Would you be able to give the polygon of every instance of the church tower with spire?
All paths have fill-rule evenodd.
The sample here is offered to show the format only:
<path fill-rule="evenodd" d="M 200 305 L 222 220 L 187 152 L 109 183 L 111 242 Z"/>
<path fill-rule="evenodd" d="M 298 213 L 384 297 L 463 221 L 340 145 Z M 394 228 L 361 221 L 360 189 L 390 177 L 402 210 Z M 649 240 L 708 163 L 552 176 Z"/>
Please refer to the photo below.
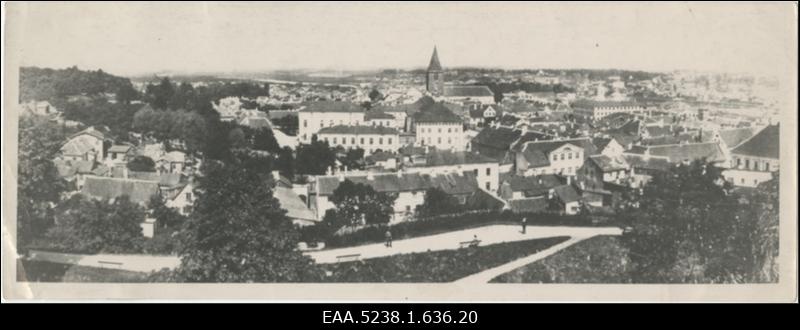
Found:
<path fill-rule="evenodd" d="M 426 72 L 426 90 L 430 93 L 434 95 L 439 95 L 443 94 L 444 90 L 444 72 L 439 60 L 437 50 L 435 45 L 433 52 L 429 65 Z"/>

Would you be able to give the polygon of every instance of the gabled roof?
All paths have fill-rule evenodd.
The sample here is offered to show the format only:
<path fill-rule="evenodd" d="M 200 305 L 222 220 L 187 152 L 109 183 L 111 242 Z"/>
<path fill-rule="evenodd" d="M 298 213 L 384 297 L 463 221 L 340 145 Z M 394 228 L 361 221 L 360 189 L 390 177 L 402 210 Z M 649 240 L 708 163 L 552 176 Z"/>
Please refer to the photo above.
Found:
<path fill-rule="evenodd" d="M 636 154 L 623 153 L 623 156 L 627 163 L 633 168 L 639 170 L 667 171 L 675 165 L 670 163 L 668 158 L 664 157 L 659 157 L 647 156 Z"/>
<path fill-rule="evenodd" d="M 479 134 L 472 139 L 472 145 L 478 145 L 485 146 L 501 150 L 508 150 L 511 144 L 519 138 L 521 134 L 521 131 L 502 127 L 498 128 L 490 127 L 486 127 L 480 131 Z"/>
<path fill-rule="evenodd" d="M 70 136 L 69 139 L 79 136 L 83 135 L 87 135 L 103 140 L 108 139 L 108 129 L 101 127 L 91 126 L 87 128 Z"/>
<path fill-rule="evenodd" d="M 629 166 L 623 157 L 611 157 L 604 155 L 592 155 L 589 159 L 600 168 L 604 172 L 610 171 L 621 170 L 627 169 Z"/>
<path fill-rule="evenodd" d="M 520 151 L 525 159 L 531 167 L 537 167 L 548 166 L 550 163 L 549 155 L 552 151 L 569 144 L 582 148 L 584 157 L 597 153 L 588 138 L 584 138 L 582 139 L 560 140 L 541 141 L 535 142 L 529 142 L 522 144 L 515 144 L 514 149 L 521 149 Z"/>
<path fill-rule="evenodd" d="M 403 104 L 388 106 L 384 105 L 380 105 L 372 109 L 372 111 L 378 111 L 390 113 L 397 113 L 402 112 L 411 115 L 419 111 L 424 108 L 436 103 L 434 99 L 427 95 L 423 96 L 414 102 L 410 104 Z"/>
<path fill-rule="evenodd" d="M 363 135 L 396 135 L 400 132 L 393 128 L 384 126 L 362 126 L 338 125 L 336 126 L 326 127 L 319 130 L 317 134 L 340 134 Z"/>
<path fill-rule="evenodd" d="M 631 149 L 629 153 L 639 153 L 652 156 L 659 156 L 668 158 L 670 162 L 676 163 L 687 160 L 691 161 L 705 159 L 712 162 L 725 160 L 725 156 L 718 143 L 713 142 L 709 143 L 691 143 L 667 145 L 651 146 L 638 149 Z"/>
<path fill-rule="evenodd" d="M 360 105 L 353 103 L 349 102 L 337 101 L 316 101 L 305 103 L 306 107 L 299 111 L 306 112 L 364 112 L 364 109 Z"/>
<path fill-rule="evenodd" d="M 427 70 L 430 71 L 442 71 L 443 69 L 440 63 L 438 56 L 437 48 L 435 46 L 430 60 L 429 65 Z"/>
<path fill-rule="evenodd" d="M 553 188 L 555 194 L 562 202 L 567 203 L 578 201 L 582 198 L 575 188 L 571 185 L 561 185 Z"/>
<path fill-rule="evenodd" d="M 483 97 L 494 96 L 494 94 L 489 87 L 480 85 L 445 85 L 444 88 L 443 95 L 447 97 Z"/>
<path fill-rule="evenodd" d="M 101 152 L 101 150 L 95 150 L 95 144 L 98 137 L 93 134 L 77 134 L 72 137 L 60 148 L 60 152 L 64 155 L 83 155 L 91 151 Z M 101 140 L 104 138 L 100 138 Z"/>
<path fill-rule="evenodd" d="M 135 203 L 144 203 L 148 202 L 151 196 L 159 194 L 159 189 L 158 182 L 132 179 L 126 179 L 92 176 L 87 176 L 80 193 L 93 198 L 103 198 L 105 199 L 118 198 L 124 195 L 129 196 L 130 200 Z"/>
<path fill-rule="evenodd" d="M 425 155 L 426 162 L 425 166 L 446 166 L 464 164 L 496 163 L 498 162 L 491 158 L 474 153 L 464 151 L 452 152 L 448 150 L 443 150 L 433 149 Z"/>
<path fill-rule="evenodd" d="M 638 102 L 628 101 L 600 101 L 585 99 L 580 99 L 575 101 L 570 105 L 573 109 L 577 108 L 582 109 L 592 109 L 602 107 L 642 107 Z"/>
<path fill-rule="evenodd" d="M 239 122 L 240 125 L 245 126 L 252 128 L 258 129 L 259 128 L 266 128 L 270 127 L 269 121 L 267 118 L 261 117 L 244 117 L 246 118 L 242 118 Z"/>
<path fill-rule="evenodd" d="M 745 128 L 737 128 L 733 129 L 721 130 L 719 132 L 721 140 L 730 148 L 734 148 L 738 146 L 753 136 L 755 132 L 754 132 L 753 128 L 747 127 Z"/>
<path fill-rule="evenodd" d="M 394 119 L 396 118 L 392 115 L 381 111 L 373 110 L 371 111 L 367 111 L 365 114 L 365 120 L 384 119 Z"/>
<path fill-rule="evenodd" d="M 779 159 L 780 155 L 780 130 L 779 125 L 771 125 L 764 128 L 749 139 L 742 143 L 731 151 L 733 154 L 766 158 Z"/>
<path fill-rule="evenodd" d="M 456 115 L 446 107 L 440 103 L 435 103 L 428 106 L 424 107 L 418 112 L 414 114 L 414 120 L 418 123 L 460 123 L 462 122 L 461 118 Z"/>
<path fill-rule="evenodd" d="M 278 186 L 273 189 L 273 195 L 279 202 L 281 207 L 287 211 L 287 216 L 292 219 L 308 220 L 317 221 L 313 211 L 309 209 L 296 193 L 291 188 L 287 188 Z"/>

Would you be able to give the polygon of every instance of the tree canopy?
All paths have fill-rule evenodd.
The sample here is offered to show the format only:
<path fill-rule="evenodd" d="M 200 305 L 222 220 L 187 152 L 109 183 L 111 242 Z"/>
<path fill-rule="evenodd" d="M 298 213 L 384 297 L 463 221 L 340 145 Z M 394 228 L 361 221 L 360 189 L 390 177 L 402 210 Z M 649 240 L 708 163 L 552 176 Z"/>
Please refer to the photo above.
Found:
<path fill-rule="evenodd" d="M 57 125 L 46 118 L 37 116 L 25 116 L 20 118 L 19 126 L 18 173 L 17 231 L 18 235 L 17 243 L 21 249 L 34 238 L 42 236 L 52 223 L 51 206 L 59 201 L 61 193 L 67 190 L 67 182 L 60 177 L 53 161 L 66 135 L 63 127 Z"/>
<path fill-rule="evenodd" d="M 140 253 L 144 239 L 140 225 L 145 220 L 145 213 L 143 208 L 132 202 L 125 196 L 110 201 L 89 199 L 81 195 L 77 194 L 59 206 L 56 218 L 56 225 L 49 230 L 47 234 L 48 238 L 60 251 L 82 253 Z"/>
<path fill-rule="evenodd" d="M 298 242 L 299 235 L 273 195 L 269 184 L 262 183 L 263 177 L 248 168 L 211 161 L 204 165 L 203 176 L 198 179 L 196 207 L 192 215 L 186 222 L 181 238 L 180 251 L 181 265 L 176 271 L 178 279 L 191 282 L 286 282 L 307 280 L 316 276 L 311 259 L 295 249 Z"/>
<path fill-rule="evenodd" d="M 742 205 L 738 194 L 732 193 L 731 186 L 723 180 L 719 169 L 710 164 L 698 161 L 688 165 L 679 166 L 664 175 L 655 176 L 643 190 L 641 195 L 632 195 L 639 208 L 628 208 L 623 216 L 633 229 L 622 238 L 629 251 L 632 264 L 631 278 L 635 282 L 708 282 L 715 283 L 746 282 L 756 280 L 761 272 L 769 254 L 765 252 L 754 255 L 761 247 L 772 246 L 774 237 L 768 235 L 771 220 L 777 223 L 777 217 L 770 220 L 770 213 L 763 213 L 761 204 L 770 199 L 765 196 L 754 205 Z"/>

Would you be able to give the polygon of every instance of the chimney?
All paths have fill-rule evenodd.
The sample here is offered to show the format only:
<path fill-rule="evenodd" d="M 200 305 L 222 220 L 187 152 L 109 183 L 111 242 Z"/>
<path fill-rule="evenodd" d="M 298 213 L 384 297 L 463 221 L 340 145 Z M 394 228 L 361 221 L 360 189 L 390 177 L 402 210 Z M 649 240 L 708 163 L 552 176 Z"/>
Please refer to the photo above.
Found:
<path fill-rule="evenodd" d="M 348 173 L 348 168 L 345 164 L 343 170 L 345 175 L 346 174 Z"/>
<path fill-rule="evenodd" d="M 539 176 L 537 182 L 538 180 L 538 184 L 540 185 L 542 184 L 542 180 L 541 176 Z"/>
<path fill-rule="evenodd" d="M 128 179 L 129 175 L 127 166 L 123 166 L 123 177 L 124 179 Z"/>
<path fill-rule="evenodd" d="M 279 171 L 275 170 L 274 169 L 271 173 L 273 178 L 276 182 L 280 180 L 280 175 Z"/>
<path fill-rule="evenodd" d="M 368 171 L 367 174 L 367 180 L 371 180 L 370 181 L 374 180 L 374 176 L 372 171 Z"/>
<path fill-rule="evenodd" d="M 399 169 L 396 173 L 398 178 L 402 178 L 403 174 L 404 174 L 402 169 Z"/>
<path fill-rule="evenodd" d="M 572 181 L 572 176 L 567 176 L 567 185 L 571 185 Z"/>

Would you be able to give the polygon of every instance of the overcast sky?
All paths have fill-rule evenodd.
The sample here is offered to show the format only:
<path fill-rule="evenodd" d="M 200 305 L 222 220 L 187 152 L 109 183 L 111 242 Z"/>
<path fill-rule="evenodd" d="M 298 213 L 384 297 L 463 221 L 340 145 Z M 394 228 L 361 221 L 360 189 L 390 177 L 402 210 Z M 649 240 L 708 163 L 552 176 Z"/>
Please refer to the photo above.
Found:
<path fill-rule="evenodd" d="M 53 4 L 20 4 L 20 15 L 6 17 L 8 22 L 16 20 L 21 24 L 19 49 L 23 65 L 61 68 L 74 65 L 84 69 L 102 69 L 115 74 L 128 75 L 165 71 L 200 72 L 243 71 L 299 68 L 328 69 L 414 68 L 426 66 L 434 45 L 438 46 L 441 62 L 445 67 L 468 66 L 515 68 L 614 68 L 665 71 L 676 69 L 755 72 L 767 74 L 779 74 L 796 65 L 796 8 L 791 4 L 628 4 L 624 3 L 586 4 L 451 3 L 447 4 L 397 3 L 370 4 L 330 3 L 282 4 L 242 3 L 234 4 L 210 3 L 127 4 L 115 3 Z"/>

